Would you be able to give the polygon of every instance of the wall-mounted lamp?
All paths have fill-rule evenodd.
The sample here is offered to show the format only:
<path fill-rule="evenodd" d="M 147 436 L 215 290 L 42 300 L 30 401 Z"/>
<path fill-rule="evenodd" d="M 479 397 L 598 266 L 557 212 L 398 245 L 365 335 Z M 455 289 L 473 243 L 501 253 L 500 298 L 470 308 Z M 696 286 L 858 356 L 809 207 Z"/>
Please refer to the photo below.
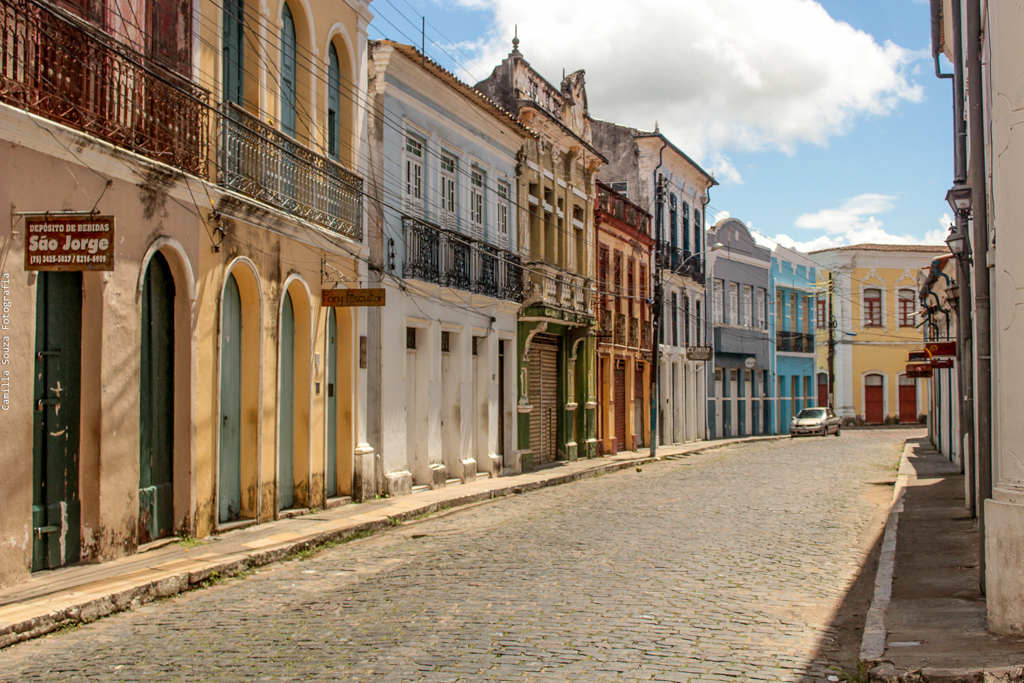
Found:
<path fill-rule="evenodd" d="M 966 256 L 967 246 L 967 238 L 959 230 L 957 226 L 953 226 L 945 241 L 950 250 L 959 260 Z"/>
<path fill-rule="evenodd" d="M 952 283 L 945 288 L 946 302 L 950 310 L 954 312 L 954 313 L 958 311 L 959 299 L 959 285 L 955 283 Z"/>
<path fill-rule="evenodd" d="M 956 184 L 947 192 L 946 199 L 951 208 L 958 214 L 969 212 L 972 204 L 972 188 L 964 184 Z"/>

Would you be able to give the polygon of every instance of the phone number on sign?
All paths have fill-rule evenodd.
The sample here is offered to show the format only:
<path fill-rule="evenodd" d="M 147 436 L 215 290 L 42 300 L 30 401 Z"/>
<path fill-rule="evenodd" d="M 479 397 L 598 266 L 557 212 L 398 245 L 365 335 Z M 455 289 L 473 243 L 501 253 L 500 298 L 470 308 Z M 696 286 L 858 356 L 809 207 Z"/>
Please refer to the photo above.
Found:
<path fill-rule="evenodd" d="M 10 356 L 11 352 L 9 332 L 11 328 L 11 310 L 12 306 L 10 284 L 10 277 L 8 273 L 4 273 L 0 278 L 0 287 L 2 306 L 0 310 L 0 410 L 5 411 L 10 410 L 11 403 L 10 398 Z"/>

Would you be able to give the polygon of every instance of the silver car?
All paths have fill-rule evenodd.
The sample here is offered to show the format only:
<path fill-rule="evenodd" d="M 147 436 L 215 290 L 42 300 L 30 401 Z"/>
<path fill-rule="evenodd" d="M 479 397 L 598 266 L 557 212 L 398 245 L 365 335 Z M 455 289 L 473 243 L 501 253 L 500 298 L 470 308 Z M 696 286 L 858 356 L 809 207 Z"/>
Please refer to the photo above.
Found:
<path fill-rule="evenodd" d="M 842 421 L 831 408 L 823 407 L 802 409 L 796 417 L 792 418 L 789 429 L 791 437 L 802 435 L 818 435 L 825 436 L 832 432 L 838 438 L 840 434 Z"/>

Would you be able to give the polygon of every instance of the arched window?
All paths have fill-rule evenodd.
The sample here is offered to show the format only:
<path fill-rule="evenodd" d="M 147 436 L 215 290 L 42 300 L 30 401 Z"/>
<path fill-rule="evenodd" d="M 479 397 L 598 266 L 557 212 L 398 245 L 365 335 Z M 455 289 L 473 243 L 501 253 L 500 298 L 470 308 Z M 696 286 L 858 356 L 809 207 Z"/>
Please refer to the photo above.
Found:
<path fill-rule="evenodd" d="M 677 228 L 678 221 L 677 200 L 676 195 L 670 193 L 670 243 L 674 249 L 678 243 Z"/>
<path fill-rule="evenodd" d="M 683 202 L 682 217 L 683 245 L 684 251 L 690 251 L 690 235 L 689 206 L 687 202 Z"/>
<path fill-rule="evenodd" d="M 244 0 L 225 0 L 224 4 L 223 31 L 222 38 L 223 100 L 240 105 L 244 102 Z"/>
<path fill-rule="evenodd" d="M 333 159 L 338 160 L 339 156 L 340 126 L 340 71 L 338 55 L 335 47 L 332 43 L 329 49 L 328 62 L 328 99 L 327 122 L 328 127 L 327 136 L 328 155 Z"/>
<path fill-rule="evenodd" d="M 868 288 L 863 290 L 863 325 L 866 327 L 882 327 L 882 301 L 881 290 L 874 288 Z"/>
<path fill-rule="evenodd" d="M 296 132 L 296 84 L 297 76 L 296 53 L 296 32 L 291 12 L 286 2 L 283 9 L 282 18 L 281 47 L 281 63 L 280 67 L 281 79 L 281 124 L 282 132 L 295 138 Z"/>
<path fill-rule="evenodd" d="M 701 239 L 703 228 L 701 218 L 701 212 L 695 208 L 694 213 L 694 247 L 693 251 L 698 254 L 701 250 Z"/>
<path fill-rule="evenodd" d="M 914 327 L 915 292 L 911 289 L 900 289 L 898 292 L 898 323 L 899 327 Z"/>

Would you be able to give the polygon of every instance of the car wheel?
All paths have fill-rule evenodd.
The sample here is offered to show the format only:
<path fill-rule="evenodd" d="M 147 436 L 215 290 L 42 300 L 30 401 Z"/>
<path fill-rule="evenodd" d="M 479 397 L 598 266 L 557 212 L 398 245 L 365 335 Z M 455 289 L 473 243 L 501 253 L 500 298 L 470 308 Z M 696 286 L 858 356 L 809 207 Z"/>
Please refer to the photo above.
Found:
<path fill-rule="evenodd" d="M 835 437 L 837 437 L 837 439 L 840 435 L 841 427 L 837 426 L 835 433 Z"/>

